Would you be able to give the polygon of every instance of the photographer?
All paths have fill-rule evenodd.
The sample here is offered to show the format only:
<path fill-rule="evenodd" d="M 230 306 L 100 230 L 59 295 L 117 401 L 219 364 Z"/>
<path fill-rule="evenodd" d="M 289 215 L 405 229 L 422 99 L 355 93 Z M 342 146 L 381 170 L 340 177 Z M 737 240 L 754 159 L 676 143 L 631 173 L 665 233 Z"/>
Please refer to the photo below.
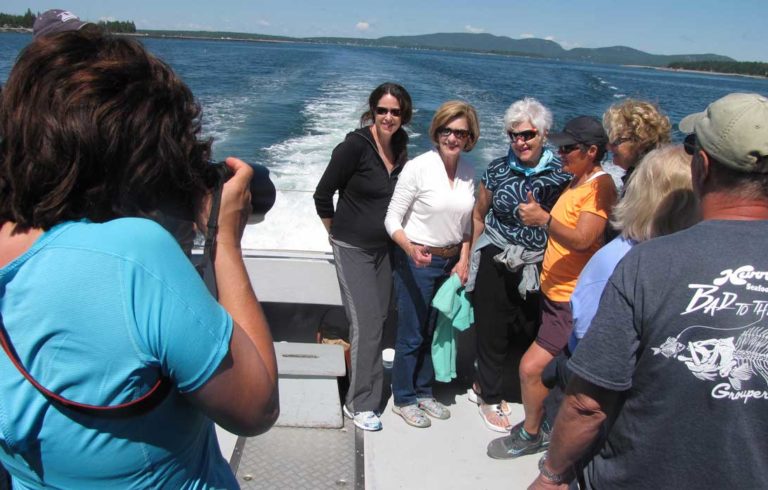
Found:
<path fill-rule="evenodd" d="M 223 185 L 214 265 L 221 304 L 216 302 L 174 238 L 155 222 L 140 217 L 162 215 L 183 221 L 205 222 L 210 192 L 208 163 L 211 143 L 199 141 L 199 108 L 189 90 L 171 70 L 136 42 L 92 32 L 73 31 L 38 38 L 22 52 L 3 91 L 0 118 L 0 328 L 6 349 L 0 360 L 0 461 L 12 475 L 14 487 L 94 488 L 101 487 L 174 488 L 237 488 L 237 481 L 220 453 L 212 421 L 237 434 L 253 435 L 267 430 L 279 415 L 276 364 L 269 327 L 248 280 L 239 244 L 250 209 L 248 184 L 254 170 L 237 158 L 226 159 L 233 176 Z"/>

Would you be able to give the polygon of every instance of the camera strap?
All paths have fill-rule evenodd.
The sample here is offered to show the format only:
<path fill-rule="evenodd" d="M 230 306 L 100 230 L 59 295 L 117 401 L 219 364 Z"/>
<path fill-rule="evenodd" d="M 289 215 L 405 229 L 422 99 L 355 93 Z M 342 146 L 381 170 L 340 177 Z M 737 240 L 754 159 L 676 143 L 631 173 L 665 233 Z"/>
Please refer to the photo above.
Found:
<path fill-rule="evenodd" d="M 205 239 L 202 256 L 199 263 L 195 266 L 197 271 L 203 279 L 212 295 L 218 299 L 218 293 L 215 278 L 215 272 L 213 264 L 216 250 L 216 238 L 218 231 L 218 220 L 223 189 L 220 185 L 212 195 L 211 200 L 211 208 L 206 228 Z"/>
<path fill-rule="evenodd" d="M 169 378 L 161 376 L 150 390 L 138 398 L 124 403 L 108 406 L 102 406 L 92 405 L 76 402 L 63 397 L 49 390 L 43 386 L 25 369 L 12 344 L 0 314 L 0 344 L 11 362 L 24 377 L 31 384 L 50 401 L 55 404 L 83 414 L 110 417 L 124 417 L 143 414 L 157 406 L 166 396 L 170 391 L 172 384 Z"/>

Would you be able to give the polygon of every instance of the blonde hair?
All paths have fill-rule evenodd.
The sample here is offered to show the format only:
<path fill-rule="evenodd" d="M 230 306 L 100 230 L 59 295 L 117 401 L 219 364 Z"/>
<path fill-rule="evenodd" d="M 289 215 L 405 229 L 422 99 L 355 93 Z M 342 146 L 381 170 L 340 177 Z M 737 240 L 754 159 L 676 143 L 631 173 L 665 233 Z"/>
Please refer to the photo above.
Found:
<path fill-rule="evenodd" d="M 465 117 L 469 127 L 470 134 L 464 147 L 465 152 L 470 151 L 475 145 L 480 135 L 480 131 L 478 117 L 475 108 L 468 103 L 456 100 L 452 100 L 444 103 L 438 108 L 431 122 L 429 130 L 430 137 L 432 142 L 437 145 L 439 144 L 438 130 L 444 127 L 452 121 L 461 117 Z"/>
<path fill-rule="evenodd" d="M 670 142 L 671 123 L 668 117 L 662 113 L 656 105 L 649 102 L 633 99 L 627 99 L 609 107 L 603 115 L 603 125 L 611 142 L 620 137 L 629 137 L 637 144 L 638 152 L 641 156 L 653 149 Z"/>
<path fill-rule="evenodd" d="M 685 153 L 682 145 L 666 145 L 647 153 L 629 180 L 624 196 L 613 209 L 611 221 L 613 227 L 620 230 L 623 237 L 637 241 L 643 241 L 654 237 L 687 228 L 699 220 L 699 210 L 698 201 L 692 191 L 691 168 L 691 157 Z"/>

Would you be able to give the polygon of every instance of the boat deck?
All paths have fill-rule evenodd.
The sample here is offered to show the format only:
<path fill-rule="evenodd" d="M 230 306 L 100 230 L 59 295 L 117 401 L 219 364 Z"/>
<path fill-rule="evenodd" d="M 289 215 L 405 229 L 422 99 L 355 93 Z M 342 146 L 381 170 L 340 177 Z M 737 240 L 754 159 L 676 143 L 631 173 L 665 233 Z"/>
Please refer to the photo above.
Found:
<path fill-rule="evenodd" d="M 451 410 L 452 416 L 447 420 L 434 420 L 430 429 L 413 428 L 391 411 L 392 399 L 389 395 L 381 417 L 384 428 L 378 432 L 362 432 L 345 419 L 343 429 L 315 429 L 275 427 L 265 434 L 252 438 L 238 438 L 219 430 L 219 438 L 225 457 L 229 460 L 241 486 L 248 489 L 328 489 L 353 488 L 357 490 L 424 489 L 470 489 L 525 488 L 536 478 L 539 455 L 525 456 L 515 460 L 493 460 L 486 455 L 486 446 L 493 439 L 505 435 L 487 429 L 478 412 L 477 405 L 469 401 L 466 394 L 473 376 L 474 332 L 470 329 L 458 335 L 457 379 L 448 384 L 434 383 L 434 396 Z M 317 328 L 328 308 L 338 308 L 341 303 L 331 254 L 326 253 L 260 250 L 246 252 L 246 265 L 257 295 L 263 303 L 276 341 L 314 342 Z M 514 424 L 523 418 L 522 404 L 511 404 L 513 409 L 510 421 Z M 384 347 L 392 347 L 394 340 L 393 324 L 385 327 Z M 516 366 L 510 366 L 505 379 L 516 379 Z M 389 370 L 385 370 L 385 386 L 389 386 Z"/>
<path fill-rule="evenodd" d="M 448 406 L 452 414 L 449 420 L 434 420 L 430 428 L 420 429 L 409 426 L 391 411 L 391 397 L 382 415 L 383 431 L 367 432 L 356 429 L 348 419 L 342 429 L 319 429 L 276 427 L 259 437 L 241 438 L 232 458 L 232 466 L 243 489 L 335 489 L 346 488 L 360 490 L 421 489 L 469 489 L 525 488 L 536 478 L 538 455 L 531 455 L 512 460 L 494 460 L 486 456 L 486 446 L 492 439 L 505 435 L 487 429 L 478 413 L 476 405 L 467 399 L 466 388 L 459 383 L 435 386 L 436 397 Z M 511 404 L 513 411 L 510 420 L 517 421 L 523 418 L 522 405 Z"/>
<path fill-rule="evenodd" d="M 532 455 L 513 460 L 493 460 L 486 455 L 487 444 L 493 439 L 505 435 L 487 429 L 478 412 L 477 405 L 467 399 L 466 391 L 467 387 L 452 384 L 436 386 L 435 394 L 451 411 L 452 417 L 447 420 L 434 420 L 429 429 L 419 429 L 409 426 L 397 415 L 391 411 L 392 399 L 382 415 L 383 431 L 365 434 L 365 465 L 366 489 L 386 490 L 393 489 L 513 489 L 526 488 L 538 474 L 537 463 L 540 455 Z M 523 419 L 522 405 L 512 403 L 513 411 L 510 420 L 516 422 Z"/>

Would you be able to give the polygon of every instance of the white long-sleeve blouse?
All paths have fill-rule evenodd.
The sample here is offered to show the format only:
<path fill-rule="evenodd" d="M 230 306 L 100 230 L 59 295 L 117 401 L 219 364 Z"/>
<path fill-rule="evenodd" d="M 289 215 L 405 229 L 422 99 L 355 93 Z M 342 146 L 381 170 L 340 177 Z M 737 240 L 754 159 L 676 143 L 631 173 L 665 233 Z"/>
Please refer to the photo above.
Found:
<path fill-rule="evenodd" d="M 393 236 L 396 231 L 402 229 L 410 241 L 436 247 L 452 246 L 470 238 L 472 208 L 475 202 L 474 191 L 474 167 L 460 158 L 452 189 L 442 160 L 437 150 L 433 149 L 409 161 L 405 166 L 400 175 L 385 218 L 385 227 L 389 235 Z"/>

